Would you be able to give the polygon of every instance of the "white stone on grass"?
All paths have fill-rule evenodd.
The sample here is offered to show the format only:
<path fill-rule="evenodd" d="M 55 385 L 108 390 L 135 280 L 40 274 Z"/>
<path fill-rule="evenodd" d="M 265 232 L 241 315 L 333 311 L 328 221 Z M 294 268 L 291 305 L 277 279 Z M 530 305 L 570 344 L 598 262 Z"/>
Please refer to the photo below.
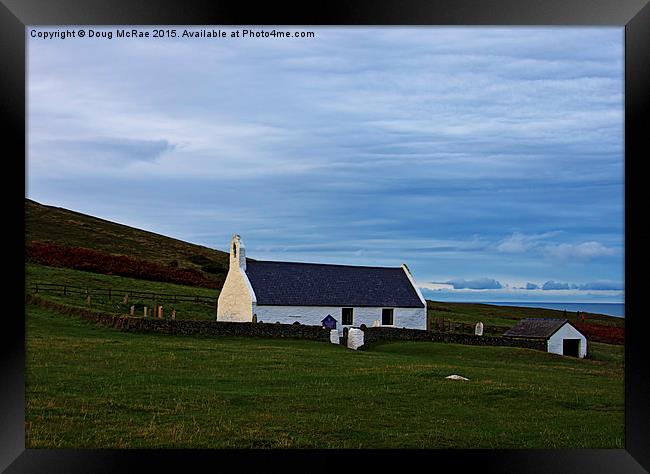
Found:
<path fill-rule="evenodd" d="M 340 340 L 338 330 L 336 329 L 332 329 L 330 332 L 330 342 L 333 344 L 340 344 Z"/>
<path fill-rule="evenodd" d="M 453 374 L 454 375 L 447 376 L 446 379 L 455 380 L 464 380 L 466 381 L 470 379 L 463 377 L 459 375 Z"/>

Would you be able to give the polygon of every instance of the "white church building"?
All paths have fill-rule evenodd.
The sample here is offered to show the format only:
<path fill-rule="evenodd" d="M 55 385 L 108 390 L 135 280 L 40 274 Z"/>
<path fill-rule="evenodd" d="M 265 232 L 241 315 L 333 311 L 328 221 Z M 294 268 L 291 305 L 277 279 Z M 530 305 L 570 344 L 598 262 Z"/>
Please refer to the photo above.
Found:
<path fill-rule="evenodd" d="M 279 323 L 290 324 L 297 322 L 306 325 L 325 325 L 342 333 L 344 327 L 375 326 L 385 326 L 403 328 L 426 329 L 426 302 L 405 264 L 400 267 L 375 267 L 254 260 L 246 257 L 245 245 L 239 235 L 234 234 L 231 241 L 229 271 L 218 299 L 217 316 L 218 321 Z"/>

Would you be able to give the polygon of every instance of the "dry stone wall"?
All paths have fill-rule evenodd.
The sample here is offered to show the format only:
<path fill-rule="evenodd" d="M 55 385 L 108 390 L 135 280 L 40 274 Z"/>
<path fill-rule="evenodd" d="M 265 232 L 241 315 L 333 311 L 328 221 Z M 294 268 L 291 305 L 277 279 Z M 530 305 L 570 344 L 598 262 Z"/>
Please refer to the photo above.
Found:
<path fill-rule="evenodd" d="M 53 302 L 29 295 L 26 299 L 26 303 L 33 304 L 64 314 L 79 317 L 109 327 L 132 332 L 158 333 L 180 335 L 208 335 L 231 336 L 243 336 L 277 338 L 292 338 L 316 340 L 330 342 L 330 330 L 317 326 L 279 324 L 243 323 L 225 322 L 213 320 L 180 320 L 144 318 L 95 312 L 84 308 L 72 307 Z"/>
<path fill-rule="evenodd" d="M 488 336 L 480 336 L 468 334 L 452 333 L 444 333 L 413 329 L 404 329 L 380 327 L 372 327 L 364 329 L 365 343 L 384 341 L 404 340 L 409 341 L 428 341 L 471 345 L 494 346 L 503 346 L 518 347 L 546 351 L 546 344 L 543 340 Z"/>
<path fill-rule="evenodd" d="M 330 342 L 331 334 L 329 329 L 318 326 L 295 324 L 261 323 L 240 323 L 211 320 L 181 320 L 145 318 L 96 312 L 84 308 L 72 307 L 46 300 L 34 295 L 26 295 L 26 303 L 40 306 L 64 314 L 79 317 L 109 327 L 125 331 L 182 335 L 209 335 L 307 339 Z M 383 327 L 362 327 L 364 347 L 374 342 L 399 340 L 414 341 L 425 341 L 488 346 L 506 346 L 526 348 L 547 351 L 546 342 L 542 340 L 487 336 L 478 336 L 469 334 L 447 333 L 440 333 L 423 330 Z M 345 336 L 341 341 L 343 345 L 347 345 L 347 330 Z"/>

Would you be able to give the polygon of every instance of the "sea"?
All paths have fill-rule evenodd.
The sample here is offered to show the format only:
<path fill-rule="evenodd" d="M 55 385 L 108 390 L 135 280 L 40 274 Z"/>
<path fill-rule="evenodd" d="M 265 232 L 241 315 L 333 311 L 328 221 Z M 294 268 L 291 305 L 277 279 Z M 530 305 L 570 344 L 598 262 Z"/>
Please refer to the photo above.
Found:
<path fill-rule="evenodd" d="M 562 302 L 558 303 L 536 302 L 486 302 L 483 304 L 489 304 L 505 306 L 514 306 L 538 308 L 552 309 L 561 311 L 566 309 L 567 313 L 580 311 L 588 313 L 603 314 L 616 317 L 625 318 L 624 303 L 568 303 Z"/>

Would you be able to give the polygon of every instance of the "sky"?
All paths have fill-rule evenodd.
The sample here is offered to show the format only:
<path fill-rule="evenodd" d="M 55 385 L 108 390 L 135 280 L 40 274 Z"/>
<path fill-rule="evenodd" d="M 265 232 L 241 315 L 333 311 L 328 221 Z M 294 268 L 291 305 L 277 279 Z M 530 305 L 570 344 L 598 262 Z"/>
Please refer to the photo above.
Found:
<path fill-rule="evenodd" d="M 220 250 L 227 249 L 233 232 L 242 235 L 249 258 L 378 266 L 407 264 L 426 298 L 443 301 L 623 302 L 624 290 L 623 28 L 411 27 L 275 27 L 277 31 L 315 32 L 312 38 L 182 38 L 183 27 L 176 27 L 177 38 L 116 38 L 116 27 L 92 28 L 113 37 L 41 38 L 36 33 L 76 30 L 80 27 L 27 28 L 27 197 L 44 204 L 55 205 Z M 245 28 L 191 27 L 192 32 L 220 30 L 228 33 Z"/>

